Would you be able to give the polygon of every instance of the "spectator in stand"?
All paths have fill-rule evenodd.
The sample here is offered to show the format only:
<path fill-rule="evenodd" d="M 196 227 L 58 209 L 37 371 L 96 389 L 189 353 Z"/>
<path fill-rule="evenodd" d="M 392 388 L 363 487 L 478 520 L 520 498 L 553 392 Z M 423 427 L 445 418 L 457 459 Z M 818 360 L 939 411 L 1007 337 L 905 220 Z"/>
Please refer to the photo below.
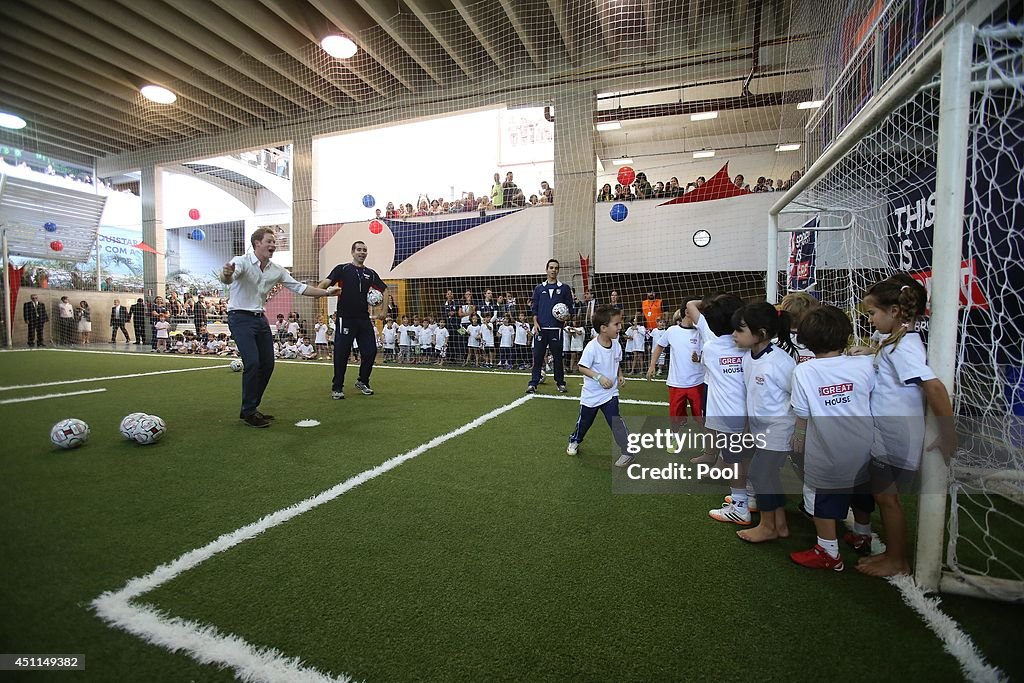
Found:
<path fill-rule="evenodd" d="M 402 217 L 405 218 L 409 218 L 414 216 L 415 212 L 411 203 L 406 203 L 404 206 L 404 211 Z"/>
<path fill-rule="evenodd" d="M 389 201 L 386 206 L 385 213 L 385 219 L 393 219 L 398 217 L 398 212 L 395 208 L 394 203 Z"/>
<path fill-rule="evenodd" d="M 527 201 L 523 191 L 517 188 L 514 192 L 512 198 L 510 206 L 513 207 L 523 207 L 526 205 Z"/>
<path fill-rule="evenodd" d="M 414 215 L 416 217 L 421 217 L 429 215 L 430 211 L 430 207 L 426 199 L 420 199 L 417 210 Z"/>
<path fill-rule="evenodd" d="M 733 182 L 736 187 L 743 189 L 750 190 L 749 185 L 746 184 L 744 176 L 741 174 L 737 174 Z"/>
<path fill-rule="evenodd" d="M 609 304 L 619 312 L 623 312 L 624 308 L 623 304 L 619 300 L 619 295 L 617 291 L 612 291 L 609 296 L 610 296 Z"/>
<path fill-rule="evenodd" d="M 799 170 L 792 171 L 792 173 L 786 185 L 786 189 L 789 189 L 799 181 L 802 175 Z"/>
<path fill-rule="evenodd" d="M 501 208 L 504 203 L 504 192 L 499 173 L 496 172 L 493 177 L 493 182 L 490 194 L 490 205 L 494 208 Z"/>
<path fill-rule="evenodd" d="M 636 174 L 634 185 L 636 193 L 636 199 L 640 200 L 653 198 L 653 189 L 644 172 L 640 172 Z"/>
<path fill-rule="evenodd" d="M 473 192 L 468 192 L 463 200 L 462 205 L 462 212 L 471 212 L 476 210 L 478 206 L 478 202 Z"/>
<path fill-rule="evenodd" d="M 616 184 L 616 192 L 615 201 L 632 201 L 634 198 L 629 185 L 620 185 Z"/>
<path fill-rule="evenodd" d="M 208 310 L 202 294 L 199 294 L 193 307 L 194 325 L 197 335 L 201 329 L 207 325 L 208 319 Z"/>
<path fill-rule="evenodd" d="M 671 177 L 666 187 L 666 197 L 677 197 L 683 195 L 683 189 L 679 186 L 678 177 Z"/>
<path fill-rule="evenodd" d="M 554 190 L 549 185 L 547 181 L 541 181 L 541 196 L 544 197 L 544 203 L 549 204 L 554 204 Z"/>
<path fill-rule="evenodd" d="M 653 190 L 652 198 L 661 199 L 666 197 L 665 187 L 664 182 L 658 181 L 654 187 Z"/>
<path fill-rule="evenodd" d="M 546 203 L 543 198 L 543 196 L 539 197 L 535 194 L 530 196 L 526 206 L 534 207 L 532 206 L 538 206 Z"/>
<path fill-rule="evenodd" d="M 510 171 L 506 173 L 506 179 L 502 186 L 504 205 L 510 204 L 511 200 L 516 197 L 517 192 L 519 192 L 519 187 L 513 182 L 513 173 Z"/>
<path fill-rule="evenodd" d="M 429 215 L 437 215 L 441 210 L 441 205 L 439 200 L 435 199 L 430 202 L 429 209 Z"/>
<path fill-rule="evenodd" d="M 764 176 L 759 176 L 756 185 L 752 188 L 752 192 L 756 193 L 767 192 L 771 191 Z"/>
<path fill-rule="evenodd" d="M 775 191 L 777 192 L 781 192 L 786 190 L 786 183 L 784 179 L 780 178 L 776 180 Z"/>
<path fill-rule="evenodd" d="M 606 202 L 613 201 L 615 197 L 610 184 L 605 183 L 602 187 L 597 197 L 597 202 Z"/>

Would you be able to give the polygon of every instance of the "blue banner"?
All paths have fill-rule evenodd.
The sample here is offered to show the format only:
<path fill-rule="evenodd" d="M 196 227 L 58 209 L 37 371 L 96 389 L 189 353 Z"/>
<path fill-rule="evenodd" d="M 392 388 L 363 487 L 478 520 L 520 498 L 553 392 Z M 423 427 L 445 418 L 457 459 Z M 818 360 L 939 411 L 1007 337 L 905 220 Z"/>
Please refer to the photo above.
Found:
<path fill-rule="evenodd" d="M 817 283 L 815 263 L 816 251 L 816 236 L 820 217 L 816 216 L 803 225 L 804 230 L 790 233 L 788 277 L 788 283 L 787 287 L 789 292 L 806 292 L 814 289 Z"/>

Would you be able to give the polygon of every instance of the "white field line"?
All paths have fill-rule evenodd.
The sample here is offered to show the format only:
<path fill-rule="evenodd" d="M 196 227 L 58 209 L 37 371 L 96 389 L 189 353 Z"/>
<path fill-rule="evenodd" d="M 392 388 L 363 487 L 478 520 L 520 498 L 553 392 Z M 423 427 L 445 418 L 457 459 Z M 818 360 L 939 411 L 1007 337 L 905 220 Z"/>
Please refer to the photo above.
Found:
<path fill-rule="evenodd" d="M 153 608 L 134 605 L 132 601 L 214 556 L 338 497 L 358 486 L 390 470 L 527 402 L 532 396 L 525 396 L 485 414 L 452 431 L 442 434 L 410 451 L 392 458 L 310 498 L 268 515 L 250 524 L 223 535 L 206 545 L 188 552 L 169 563 L 159 566 L 148 574 L 130 579 L 120 590 L 103 593 L 92 602 L 92 607 L 105 622 L 173 652 L 183 651 L 200 663 L 214 663 L 233 669 L 237 678 L 246 681 L 350 681 L 348 676 L 331 677 L 302 664 L 300 658 L 288 658 L 272 648 L 260 648 L 248 643 L 238 636 L 221 634 L 215 627 L 166 615 Z"/>
<path fill-rule="evenodd" d="M 99 393 L 107 391 L 106 387 L 101 389 L 86 390 L 71 392 L 25 397 L 12 399 L 0 400 L 0 405 L 23 402 L 27 402 L 72 396 L 78 395 Z"/>
<path fill-rule="evenodd" d="M 900 592 L 905 603 L 921 616 L 927 626 L 932 630 L 942 643 L 945 650 L 956 659 L 965 678 L 970 681 L 1000 683 L 1010 680 L 1006 674 L 998 668 L 988 664 L 967 633 L 963 632 L 955 621 L 939 609 L 940 599 L 936 597 L 928 597 L 909 576 L 896 576 L 888 579 Z"/>
<path fill-rule="evenodd" d="M 6 391 L 27 389 L 54 386 L 123 379 L 197 371 L 215 369 L 224 369 L 230 366 L 222 365 L 209 365 L 209 366 L 168 370 L 163 370 L 148 372 L 99 377 L 67 380 L 23 385 L 0 386 L 0 391 Z"/>
<path fill-rule="evenodd" d="M 619 404 L 643 405 L 650 406 L 669 406 L 670 402 L 665 402 L 623 398 L 619 397 Z M 555 400 L 580 401 L 579 397 L 568 395 L 559 395 L 533 394 L 533 398 Z"/>

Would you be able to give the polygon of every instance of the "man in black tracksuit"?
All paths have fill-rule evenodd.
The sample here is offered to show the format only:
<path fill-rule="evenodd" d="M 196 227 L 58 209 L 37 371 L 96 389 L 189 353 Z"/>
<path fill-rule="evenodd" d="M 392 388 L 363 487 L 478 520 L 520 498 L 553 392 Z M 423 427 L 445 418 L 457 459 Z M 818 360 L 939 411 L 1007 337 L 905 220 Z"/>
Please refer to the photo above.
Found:
<path fill-rule="evenodd" d="M 359 376 L 355 386 L 363 395 L 370 395 L 374 393 L 370 386 L 370 378 L 376 354 L 376 329 L 370 317 L 367 295 L 372 288 L 383 294 L 387 286 L 374 270 L 363 265 L 368 252 L 366 244 L 360 240 L 352 244 L 353 262 L 337 265 L 320 284 L 321 289 L 340 284 L 342 290 L 338 299 L 334 345 L 334 375 L 332 385 L 332 399 L 344 399 L 343 387 L 347 364 L 351 351 L 353 338 L 357 341 L 361 359 Z"/>

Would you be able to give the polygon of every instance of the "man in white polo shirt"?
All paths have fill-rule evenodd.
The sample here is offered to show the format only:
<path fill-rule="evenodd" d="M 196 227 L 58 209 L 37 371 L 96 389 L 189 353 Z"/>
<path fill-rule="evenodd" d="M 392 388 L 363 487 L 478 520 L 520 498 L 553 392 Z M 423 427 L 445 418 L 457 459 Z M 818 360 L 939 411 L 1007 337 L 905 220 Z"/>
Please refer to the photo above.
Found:
<path fill-rule="evenodd" d="M 285 269 L 270 261 L 277 247 L 273 228 L 259 228 L 250 236 L 252 250 L 241 256 L 235 257 L 222 268 L 221 281 L 229 286 L 228 325 L 244 365 L 240 418 L 251 426 L 261 428 L 269 427 L 272 416 L 261 414 L 258 409 L 274 368 L 273 336 L 264 313 L 264 305 L 271 289 L 279 283 L 297 294 L 316 297 L 332 296 L 338 294 L 340 287 L 323 289 L 298 282 Z"/>

